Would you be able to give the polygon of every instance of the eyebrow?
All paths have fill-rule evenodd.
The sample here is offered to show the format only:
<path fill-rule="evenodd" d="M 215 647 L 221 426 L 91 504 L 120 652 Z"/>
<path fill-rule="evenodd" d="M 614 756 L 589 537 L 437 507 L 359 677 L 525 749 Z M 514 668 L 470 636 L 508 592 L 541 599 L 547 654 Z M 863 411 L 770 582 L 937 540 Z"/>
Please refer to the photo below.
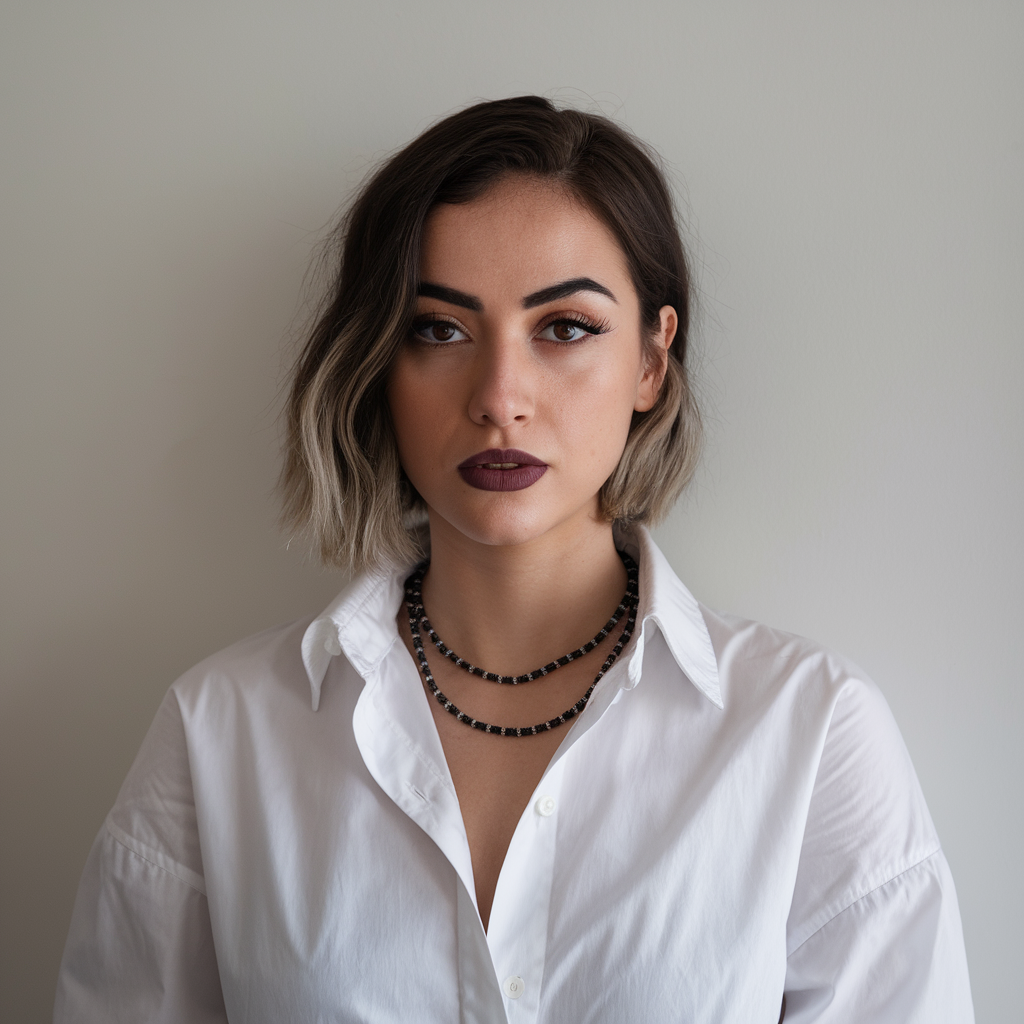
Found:
<path fill-rule="evenodd" d="M 587 277 L 581 277 L 568 280 L 540 290 L 525 297 L 523 301 L 523 308 L 528 309 L 563 298 L 581 291 L 592 291 L 606 296 L 616 302 L 614 294 L 606 287 Z"/>
<path fill-rule="evenodd" d="M 476 297 L 452 288 L 428 282 L 421 282 L 418 287 L 418 294 L 423 297 L 434 298 L 476 312 L 483 312 L 483 305 L 480 299 Z"/>
<path fill-rule="evenodd" d="M 616 302 L 614 294 L 606 287 L 586 276 L 567 280 L 532 293 L 523 299 L 523 308 L 528 309 L 561 299 L 581 291 L 590 291 L 604 295 Z M 418 286 L 418 294 L 424 297 L 437 299 L 476 312 L 483 312 L 483 304 L 479 298 L 456 289 L 430 282 L 421 282 Z"/>

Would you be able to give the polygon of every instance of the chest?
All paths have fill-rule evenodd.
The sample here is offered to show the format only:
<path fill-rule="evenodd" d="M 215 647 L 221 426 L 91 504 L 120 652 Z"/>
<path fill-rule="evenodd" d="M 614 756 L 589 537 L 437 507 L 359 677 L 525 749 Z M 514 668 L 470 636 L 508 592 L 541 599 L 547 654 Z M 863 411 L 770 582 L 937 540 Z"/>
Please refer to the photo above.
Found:
<path fill-rule="evenodd" d="M 478 767 L 459 737 L 475 737 L 427 695 L 405 650 L 395 650 L 367 683 L 339 659 L 330 671 L 316 718 L 296 702 L 295 721 L 280 707 L 260 722 L 261 742 L 251 740 L 252 718 L 237 719 L 242 735 L 196 745 L 204 757 L 193 765 L 204 870 L 219 965 L 230 1017 L 251 1024 L 284 1020 L 404 1021 L 412 1019 L 549 1023 L 568 1020 L 738 1020 L 776 1024 L 785 968 L 786 926 L 805 815 L 778 773 L 764 771 L 769 749 L 747 730 L 723 732 L 717 710 L 672 676 L 667 651 L 648 645 L 642 686 L 622 692 L 623 667 L 607 675 L 573 729 L 540 737 L 540 745 L 494 736 Z M 494 879 L 486 932 L 472 892 L 485 870 L 480 841 L 471 860 L 468 836 L 482 834 L 488 822 L 511 834 Z M 492 714 L 495 724 L 527 722 L 510 706 L 485 708 L 472 702 L 516 687 L 458 693 L 467 710 Z M 552 714 L 570 705 L 575 695 L 551 689 Z M 296 742 L 274 745 L 269 736 L 291 731 Z M 437 678 L 455 696 L 459 680 Z M 497 779 L 520 779 L 503 790 Z"/>
<path fill-rule="evenodd" d="M 221 973 L 233 1019 L 250 1022 L 286 1019 L 376 1021 L 420 1019 L 490 1021 L 505 1019 L 541 1024 L 578 1019 L 611 1022 L 642 1018 L 776 1021 L 785 965 L 785 922 L 791 895 L 785 883 L 792 865 L 766 858 L 754 827 L 747 843 L 728 823 L 747 819 L 770 799 L 740 799 L 728 776 L 706 773 L 710 760 L 683 713 L 667 715 L 639 693 L 615 704 L 551 766 L 541 785 L 506 791 L 481 781 L 479 791 L 524 802 L 495 880 L 487 932 L 481 928 L 453 834 L 460 807 L 446 800 L 417 761 L 402 762 L 405 740 L 379 749 L 341 741 L 352 729 L 353 709 L 324 701 L 323 733 L 299 752 L 293 792 L 278 792 L 282 807 L 308 808 L 285 829 L 269 826 L 259 842 L 224 858 L 222 846 L 208 842 L 206 870 Z M 362 703 L 374 716 L 356 720 L 356 738 L 368 724 L 376 741 L 399 736 L 397 716 L 407 708 L 408 690 L 392 708 L 370 692 Z M 482 737 L 506 742 L 494 748 L 520 770 L 545 771 L 547 750 L 534 754 L 511 738 Z M 234 781 L 232 806 L 251 806 L 264 769 L 258 763 Z M 473 790 L 472 774 L 453 751 L 454 776 L 467 794 Z M 467 798 L 468 824 L 491 820 Z M 515 812 L 505 807 L 499 821 L 508 822 Z M 473 732 L 453 719 L 445 727 Z"/>
<path fill-rule="evenodd" d="M 552 758 L 568 731 L 568 724 L 529 736 L 504 736 L 475 729 L 462 722 L 427 689 L 431 712 L 457 796 L 471 855 L 476 898 L 481 919 L 486 928 L 498 880 L 512 837 Z M 497 726 L 528 727 L 562 716 L 585 695 L 601 665 L 600 659 L 583 658 L 541 679 L 518 685 L 499 684 L 471 675 L 439 655 L 430 660 L 430 670 L 437 687 L 453 705 L 475 719 Z"/>

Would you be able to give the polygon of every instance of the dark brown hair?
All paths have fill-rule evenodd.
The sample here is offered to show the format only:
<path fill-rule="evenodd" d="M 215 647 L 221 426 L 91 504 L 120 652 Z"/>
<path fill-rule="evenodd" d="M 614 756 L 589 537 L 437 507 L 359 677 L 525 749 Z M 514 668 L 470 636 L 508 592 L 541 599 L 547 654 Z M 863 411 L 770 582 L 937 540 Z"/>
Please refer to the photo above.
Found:
<path fill-rule="evenodd" d="M 421 235 L 426 217 L 436 204 L 470 202 L 507 175 L 525 175 L 555 182 L 602 219 L 621 245 L 639 301 L 645 336 L 657 329 L 661 306 L 674 306 L 679 324 L 669 355 L 667 372 L 654 408 L 635 415 L 619 465 L 600 492 L 601 512 L 612 522 L 652 522 L 666 512 L 694 471 L 699 448 L 700 424 L 686 371 L 691 309 L 691 279 L 668 186 L 652 152 L 625 129 L 603 116 L 557 107 L 542 97 L 528 96 L 477 104 L 441 120 L 407 145 L 373 173 L 323 249 L 331 282 L 296 368 L 287 408 L 287 453 L 282 478 L 286 522 L 312 532 L 325 562 L 351 569 L 371 568 L 416 557 L 415 542 L 407 526 L 424 505 L 401 470 L 385 393 L 392 362 L 409 329 L 415 308 Z"/>

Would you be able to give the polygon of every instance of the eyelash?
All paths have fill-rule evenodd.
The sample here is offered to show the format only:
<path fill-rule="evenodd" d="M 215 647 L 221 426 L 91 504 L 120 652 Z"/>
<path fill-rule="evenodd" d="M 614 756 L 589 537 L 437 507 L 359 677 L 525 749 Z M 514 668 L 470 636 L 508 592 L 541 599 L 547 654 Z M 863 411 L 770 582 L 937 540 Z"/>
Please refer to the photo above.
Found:
<path fill-rule="evenodd" d="M 590 336 L 597 336 L 605 333 L 611 328 L 607 320 L 595 321 L 588 317 L 578 314 L 569 314 L 567 315 L 559 315 L 545 323 L 540 329 L 542 331 L 557 325 L 569 325 L 583 329 Z M 578 344 L 583 342 L 587 339 L 583 337 L 570 341 L 558 341 L 552 343 L 561 346 L 566 346 Z"/>
<path fill-rule="evenodd" d="M 538 327 L 537 334 L 553 326 L 560 325 L 568 325 L 582 329 L 591 337 L 603 334 L 611 329 L 608 320 L 595 320 L 580 314 L 563 314 L 555 316 Z M 420 335 L 419 331 L 437 324 L 448 325 L 468 335 L 469 333 L 456 319 L 442 314 L 428 314 L 417 318 L 413 322 L 411 329 L 413 339 L 429 347 L 443 347 L 452 343 L 441 341 L 429 341 Z M 568 347 L 585 342 L 588 338 L 582 337 L 569 341 L 553 341 L 541 339 L 559 347 Z"/>

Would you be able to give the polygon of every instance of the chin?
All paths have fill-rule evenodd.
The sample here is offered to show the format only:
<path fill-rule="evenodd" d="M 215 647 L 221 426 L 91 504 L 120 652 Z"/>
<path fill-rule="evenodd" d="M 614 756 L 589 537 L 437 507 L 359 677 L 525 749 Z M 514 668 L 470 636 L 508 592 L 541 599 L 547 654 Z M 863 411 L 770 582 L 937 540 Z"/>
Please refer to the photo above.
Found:
<path fill-rule="evenodd" d="M 446 525 L 476 543 L 493 547 L 512 547 L 528 543 L 580 516 L 581 510 L 561 510 L 561 515 L 556 510 L 545 508 L 528 508 L 519 503 L 499 502 L 489 508 L 468 510 L 449 510 L 450 515 L 431 509 L 431 522 L 435 516 L 444 521 Z M 596 504 L 590 515 L 596 518 Z"/>
<path fill-rule="evenodd" d="M 452 526 L 467 538 L 481 544 L 494 547 L 518 546 L 535 539 L 546 533 L 549 526 L 545 523 L 514 518 L 498 517 L 490 517 L 483 520 L 456 522 L 449 521 Z"/>

